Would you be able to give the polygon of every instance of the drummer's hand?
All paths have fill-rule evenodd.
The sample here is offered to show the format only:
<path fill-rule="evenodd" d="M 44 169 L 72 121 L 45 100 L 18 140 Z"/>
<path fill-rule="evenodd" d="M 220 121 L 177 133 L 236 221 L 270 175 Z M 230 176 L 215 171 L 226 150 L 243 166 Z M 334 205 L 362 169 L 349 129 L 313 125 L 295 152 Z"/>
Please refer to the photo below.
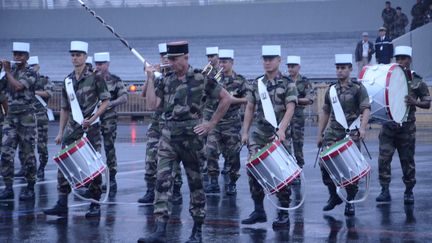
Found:
<path fill-rule="evenodd" d="M 417 100 L 415 99 L 411 96 L 407 95 L 406 97 L 405 95 L 405 103 L 408 105 L 415 105 L 413 106 L 417 105 Z"/>
<path fill-rule="evenodd" d="M 58 134 L 55 139 L 55 143 L 58 145 L 59 144 L 61 144 L 62 140 L 62 134 Z"/>
<path fill-rule="evenodd" d="M 147 67 L 146 65 L 144 69 L 146 74 L 148 78 L 149 79 L 154 79 L 154 73 L 156 70 L 155 66 L 149 65 Z"/>
<path fill-rule="evenodd" d="M 194 127 L 194 132 L 199 135 L 203 135 L 208 133 L 209 132 L 214 128 L 214 124 L 210 122 L 204 122 Z"/>
<path fill-rule="evenodd" d="M 365 140 L 366 132 L 364 128 L 359 128 L 358 133 L 359 131 L 359 138 L 363 140 L 364 138 Z"/>
<path fill-rule="evenodd" d="M 320 134 L 317 138 L 317 147 L 320 148 L 322 147 L 323 141 L 323 136 L 321 135 Z"/>
<path fill-rule="evenodd" d="M 93 117 L 89 118 L 85 118 L 83 121 L 82 125 L 83 129 L 85 129 L 89 128 L 94 121 Z"/>
<path fill-rule="evenodd" d="M 283 132 L 280 130 L 279 129 L 276 133 L 277 139 L 282 140 L 280 141 L 284 141 L 286 138 L 285 132 Z M 274 135 L 272 138 L 273 141 L 274 137 Z"/>
<path fill-rule="evenodd" d="M 249 139 L 249 134 L 247 133 L 242 133 L 241 140 L 241 144 L 244 145 L 246 144 L 247 146 Z"/>

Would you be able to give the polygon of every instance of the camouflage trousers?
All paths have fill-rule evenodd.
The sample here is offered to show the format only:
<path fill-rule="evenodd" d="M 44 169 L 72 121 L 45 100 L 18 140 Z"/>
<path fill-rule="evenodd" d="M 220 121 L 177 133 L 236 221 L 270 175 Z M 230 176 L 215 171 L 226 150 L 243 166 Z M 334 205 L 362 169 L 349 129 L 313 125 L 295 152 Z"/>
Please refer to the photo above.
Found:
<path fill-rule="evenodd" d="M 235 182 L 240 176 L 239 172 L 240 168 L 240 157 L 241 139 L 240 132 L 241 128 L 240 121 L 235 124 L 233 123 L 219 124 L 209 133 L 207 137 L 206 148 L 208 175 L 211 177 L 217 177 L 220 172 L 218 163 L 220 154 L 222 154 L 225 160 L 226 165 L 229 169 L 228 173 L 230 178 L 230 181 Z"/>
<path fill-rule="evenodd" d="M 62 147 L 65 147 L 78 140 L 82 138 L 84 133 L 83 128 L 72 128 L 69 123 L 66 127 L 62 143 Z M 100 126 L 98 122 L 87 129 L 87 137 L 90 143 L 92 144 L 96 151 L 101 152 Z M 101 186 L 102 180 L 102 176 L 100 175 L 86 185 L 88 188 L 90 195 L 90 197 L 96 200 L 100 199 L 102 193 Z M 59 169 L 57 173 L 57 178 L 58 186 L 57 184 L 58 193 L 61 195 L 69 194 L 71 192 L 71 188 L 68 182 Z"/>
<path fill-rule="evenodd" d="M 147 141 L 146 150 L 145 173 L 145 180 L 147 184 L 156 184 L 157 166 L 157 154 L 160 136 L 161 136 L 161 130 L 158 122 L 152 122 L 149 126 L 146 135 L 148 139 Z M 181 168 L 179 164 L 175 164 L 173 168 L 174 184 L 177 188 L 181 188 L 182 185 Z"/>
<path fill-rule="evenodd" d="M 265 196 L 265 193 L 263 188 L 256 178 L 248 171 L 248 177 L 249 187 L 252 199 L 256 203 L 262 204 Z M 253 133 L 251 141 L 248 146 L 249 153 L 248 156 L 248 160 L 267 144 L 273 141 L 263 137 Z M 279 203 L 281 207 L 289 207 L 290 202 L 291 190 L 290 186 L 287 185 L 278 192 L 276 193 Z M 289 139 L 287 141 L 283 141 L 284 148 L 289 148 Z"/>
<path fill-rule="evenodd" d="M 110 175 L 110 179 L 114 179 L 117 173 L 117 162 L 115 146 L 115 142 L 117 135 L 117 117 L 113 117 L 105 119 L 101 119 L 101 132 L 103 140 L 104 149 L 106 157 L 106 160 Z"/>
<path fill-rule="evenodd" d="M 36 145 L 39 156 L 39 163 L 40 167 L 44 168 L 46 165 L 48 161 L 48 149 L 47 145 L 48 141 L 48 127 L 49 121 L 46 112 L 39 112 L 35 114 L 36 121 L 37 139 L 37 143 Z M 24 165 L 25 157 L 25 152 L 23 152 L 22 146 L 20 142 L 19 147 L 19 158 L 22 166 Z"/>
<path fill-rule="evenodd" d="M 325 132 L 323 143 L 324 149 L 331 146 L 337 142 L 345 138 L 346 136 L 345 130 L 337 130 L 328 128 Z M 330 194 L 336 194 L 336 186 L 332 180 L 328 172 L 322 164 L 322 161 L 320 161 L 320 168 L 322 176 L 322 180 L 324 184 L 329 188 Z M 349 185 L 345 187 L 349 200 L 353 200 L 358 191 L 358 183 L 354 183 Z M 351 131 L 350 137 L 360 150 L 360 140 L 357 131 Z"/>
<path fill-rule="evenodd" d="M 15 152 L 19 143 L 23 154 L 23 162 L 25 174 L 25 177 L 28 183 L 35 183 L 36 161 L 34 152 L 35 140 L 35 118 L 33 112 L 24 112 L 17 114 L 7 114 L 3 128 L 3 133 L 1 153 L 1 172 L 5 185 L 13 185 L 14 169 L 14 162 Z"/>
<path fill-rule="evenodd" d="M 290 125 L 291 130 L 292 142 L 293 147 L 294 155 L 297 161 L 297 163 L 302 169 L 304 165 L 305 164 L 303 152 L 304 138 L 304 132 L 305 120 L 304 115 L 296 115 L 298 116 L 293 116 L 293 118 Z"/>
<path fill-rule="evenodd" d="M 416 174 L 414 157 L 416 136 L 415 138 L 416 129 L 415 122 L 406 122 L 399 126 L 398 124 L 390 122 L 383 124 L 379 136 L 379 156 L 378 160 L 379 180 L 381 185 L 389 185 L 391 181 L 391 162 L 395 151 L 397 148 L 403 174 L 402 180 L 407 188 L 412 188 L 416 185 L 415 172 Z"/>
<path fill-rule="evenodd" d="M 187 177 L 190 194 L 190 202 L 189 211 L 195 222 L 203 222 L 205 215 L 205 196 L 203 188 L 203 180 L 201 172 L 200 151 L 202 152 L 203 144 L 202 139 L 193 133 L 193 126 L 183 129 L 184 133 L 180 135 L 172 135 L 169 129 L 163 127 L 161 137 L 159 142 L 156 189 L 154 208 L 154 212 L 157 221 L 167 221 L 169 217 L 171 210 L 168 203 L 171 196 L 173 184 L 173 177 L 172 173 L 174 166 L 182 161 Z"/>

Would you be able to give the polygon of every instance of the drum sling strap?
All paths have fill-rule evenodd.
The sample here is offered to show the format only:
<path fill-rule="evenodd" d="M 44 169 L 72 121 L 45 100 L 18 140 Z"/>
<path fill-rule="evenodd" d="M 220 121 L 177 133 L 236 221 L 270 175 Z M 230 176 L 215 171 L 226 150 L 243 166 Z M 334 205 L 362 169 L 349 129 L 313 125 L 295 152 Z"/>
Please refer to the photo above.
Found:
<path fill-rule="evenodd" d="M 49 122 L 50 121 L 54 121 L 54 116 L 53 112 L 49 107 L 48 109 L 47 104 L 39 95 L 35 95 L 36 99 L 40 102 L 45 109 L 46 109 Z"/>
<path fill-rule="evenodd" d="M 335 118 L 338 123 L 348 131 L 354 130 L 360 127 L 360 116 L 355 120 L 353 122 L 349 127 L 341 105 L 338 97 L 336 89 L 333 84 L 330 88 L 329 92 L 332 108 L 335 115 Z"/>
<path fill-rule="evenodd" d="M 269 94 L 266 86 L 263 82 L 262 79 L 263 81 L 264 76 L 259 79 L 258 80 L 258 91 L 264 114 L 265 118 L 273 127 L 277 129 L 279 127 L 278 126 L 273 106 L 271 102 Z"/>
<path fill-rule="evenodd" d="M 82 124 L 84 120 L 84 117 L 76 96 L 75 91 L 73 87 L 73 83 L 72 79 L 66 77 L 65 81 L 66 93 L 67 93 L 71 108 L 73 120 L 79 124 Z M 99 118 L 97 118 L 92 124 L 92 125 L 98 122 L 99 122 Z M 94 110 L 92 114 L 94 114 L 95 113 L 97 109 L 97 105 L 96 105 Z"/>

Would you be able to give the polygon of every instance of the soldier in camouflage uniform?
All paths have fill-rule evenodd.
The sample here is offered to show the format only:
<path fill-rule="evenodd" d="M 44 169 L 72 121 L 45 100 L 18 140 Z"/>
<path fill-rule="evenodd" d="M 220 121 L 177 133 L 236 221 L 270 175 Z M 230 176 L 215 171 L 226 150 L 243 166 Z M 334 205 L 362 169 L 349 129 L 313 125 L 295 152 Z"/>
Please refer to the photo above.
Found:
<path fill-rule="evenodd" d="M 273 106 L 277 122 L 279 125 L 276 134 L 279 140 L 281 140 L 286 148 L 289 148 L 290 131 L 289 126 L 297 101 L 298 94 L 294 82 L 287 76 L 282 75 L 279 70 L 279 66 L 281 61 L 281 48 L 278 44 L 277 46 L 262 46 L 263 67 L 265 71 L 265 75 L 257 78 L 252 83 L 247 95 L 247 104 L 245 109 L 245 113 L 242 136 L 242 144 L 249 144 L 249 159 L 268 143 L 272 142 L 275 138 L 274 134 L 275 128 L 266 120 L 260 97 L 262 97 L 258 90 L 258 83 L 260 79 L 266 85 L 269 97 Z M 250 191 L 253 200 L 255 209 L 248 218 L 241 221 L 242 224 L 254 224 L 260 222 L 266 222 L 267 219 L 263 203 L 265 194 L 263 188 L 255 178 L 248 172 Z M 277 218 L 272 225 L 273 229 L 289 229 L 289 215 L 287 210 L 279 210 Z M 276 193 L 281 207 L 289 207 L 291 191 L 289 186 L 286 186 Z M 256 118 L 257 118 L 256 127 L 252 133 L 251 139 L 249 141 L 249 131 L 254 117 L 255 107 L 257 111 Z"/>
<path fill-rule="evenodd" d="M 1 147 L 1 142 L 3 135 L 2 131 L 3 131 L 4 120 L 8 110 L 8 102 L 7 97 L 5 93 L 5 90 L 0 90 L 0 149 Z M 1 68 L 0 70 L 1 72 Z"/>
<path fill-rule="evenodd" d="M 396 13 L 395 17 L 394 26 L 393 36 L 392 39 L 394 39 L 405 34 L 405 29 L 408 24 L 408 20 L 407 16 L 403 13 L 401 11 L 401 7 L 397 7 L 396 9 Z"/>
<path fill-rule="evenodd" d="M 333 84 L 335 88 L 341 106 L 348 125 L 350 125 L 361 115 L 361 123 L 359 128 L 352 130 L 347 133 L 345 128 L 336 120 L 329 92 L 330 88 L 326 91 L 322 114 L 319 121 L 317 144 L 319 148 L 327 148 L 349 135 L 360 149 L 360 139 L 365 139 L 365 133 L 368 122 L 370 111 L 369 97 L 366 89 L 360 82 L 350 80 L 350 74 L 352 70 L 352 54 L 337 54 L 335 58 L 336 72 L 338 79 L 337 83 Z M 325 168 L 321 165 L 321 170 L 323 183 L 328 187 L 330 196 L 326 206 L 322 209 L 326 211 L 332 210 L 337 205 L 343 203 L 336 192 L 336 187 Z M 358 192 L 358 185 L 350 185 L 346 187 L 348 200 L 353 200 Z M 353 216 L 355 213 L 354 203 L 347 203 L 344 212 L 346 216 Z M 326 128 L 330 120 L 330 123 L 327 129 Z"/>
<path fill-rule="evenodd" d="M 412 61 L 412 51 L 411 47 L 405 46 L 396 46 L 395 53 L 396 62 L 404 68 L 408 78 L 410 87 L 409 94 L 405 97 L 405 101 L 409 108 L 409 112 L 406 121 L 400 124 L 391 121 L 383 124 L 379 136 L 379 160 L 378 158 L 379 179 L 381 187 L 381 193 L 376 199 L 377 202 L 387 202 L 391 201 L 389 189 L 389 185 L 391 181 L 391 163 L 394 152 L 397 148 L 403 174 L 402 178 L 405 185 L 404 199 L 404 203 L 408 205 L 414 204 L 413 189 L 416 183 L 415 174 L 415 163 L 414 159 L 415 149 L 415 135 L 416 131 L 415 118 L 416 107 L 429 110 L 431 102 L 431 97 L 427 86 L 420 76 L 409 69 Z"/>
<path fill-rule="evenodd" d="M 63 85 L 62 89 L 61 108 L 59 130 L 58 134 L 55 139 L 56 144 L 61 144 L 63 148 L 82 138 L 85 132 L 90 142 L 99 153 L 101 149 L 100 132 L 100 126 L 98 122 L 94 123 L 108 107 L 110 96 L 106 84 L 101 76 L 89 71 L 85 64 L 88 48 L 88 43 L 79 41 L 72 41 L 70 51 L 72 64 L 74 65 L 74 71 L 65 78 L 71 80 L 75 94 L 68 94 L 66 90 L 66 84 Z M 43 212 L 48 215 L 56 215 L 62 217 L 68 216 L 68 195 L 71 191 L 71 187 L 64 176 L 59 170 L 57 174 L 59 200 L 54 207 Z M 99 200 L 101 195 L 101 185 L 102 179 L 100 174 L 93 181 L 89 182 L 88 187 L 90 197 L 95 200 Z M 74 120 L 71 103 L 69 96 L 76 99 L 80 107 L 84 119 L 80 125 Z M 100 216 L 100 205 L 92 202 L 85 216 L 87 218 Z"/>
<path fill-rule="evenodd" d="M 5 188 L 0 194 L 0 200 L 14 199 L 14 193 L 12 188 L 14 176 L 14 161 L 15 153 L 19 141 L 22 141 L 22 150 L 25 155 L 24 159 L 25 177 L 27 181 L 27 187 L 22 190 L 20 196 L 20 200 L 34 200 L 35 194 L 34 195 L 35 174 L 36 170 L 34 149 L 35 141 L 35 127 L 34 110 L 32 105 L 34 94 L 34 86 L 38 75 L 26 64 L 29 57 L 30 47 L 30 43 L 13 42 L 13 53 L 14 61 L 19 62 L 11 67 L 10 62 L 3 60 L 2 65 L 6 74 L 0 82 L 0 90 L 5 90 L 8 98 L 8 113 L 6 114 L 5 123 L 3 127 L 3 132 L 1 160 L 1 171 L 3 178 Z"/>
<path fill-rule="evenodd" d="M 234 195 L 236 192 L 236 182 L 239 177 L 240 162 L 241 136 L 240 138 L 241 122 L 240 111 L 241 105 L 246 103 L 246 88 L 247 82 L 244 77 L 234 72 L 232 68 L 234 61 L 234 50 L 220 50 L 219 51 L 219 64 L 223 70 L 223 72 L 220 77 L 219 84 L 223 86 L 232 96 L 232 104 L 225 115 L 212 131 L 208 134 L 206 144 L 206 151 L 208 174 L 210 178 L 210 182 L 205 189 L 205 193 L 220 193 L 219 183 L 218 185 L 219 167 L 218 163 L 221 152 L 229 169 L 229 181 L 226 185 L 226 195 Z M 206 103 L 206 110 L 211 110 L 211 115 L 216 109 L 219 103 L 216 101 Z"/>
<path fill-rule="evenodd" d="M 109 72 L 110 57 L 109 52 L 103 52 L 99 53 L 95 53 L 94 58 L 97 74 L 103 77 L 111 97 L 106 111 L 100 116 L 101 126 L 101 132 L 103 139 L 104 149 L 107 161 L 107 165 L 109 170 L 110 179 L 109 177 L 110 191 L 109 196 L 111 197 L 115 196 L 117 189 L 117 183 L 115 178 L 117 173 L 117 161 L 115 149 L 115 142 L 117 134 L 117 114 L 115 110 L 115 107 L 127 102 L 128 94 L 125 86 L 122 80 L 117 76 Z M 106 189 L 106 184 L 101 188 L 104 192 Z"/>
<path fill-rule="evenodd" d="M 153 77 L 154 67 L 146 67 L 148 77 L 147 98 L 150 107 L 154 109 L 162 105 L 164 123 L 158 149 L 158 166 L 154 212 L 156 220 L 156 230 L 147 237 L 139 239 L 138 242 L 166 242 L 166 227 L 170 212 L 168 201 L 173 182 L 172 173 L 173 165 L 182 162 L 186 172 L 190 193 L 190 205 L 189 210 L 194 221 L 192 232 L 188 242 L 202 242 L 202 226 L 205 215 L 205 197 L 203 186 L 199 154 L 203 147 L 203 142 L 201 136 L 209 132 L 223 116 L 228 109 L 231 101 L 229 93 L 214 80 L 203 75 L 200 71 L 192 69 L 188 62 L 188 42 L 173 42 L 167 44 L 168 56 L 173 72 L 166 76 L 155 89 Z M 204 102 L 213 99 L 220 99 L 219 106 L 210 121 L 202 123 L 202 110 Z"/>
<path fill-rule="evenodd" d="M 384 23 L 383 26 L 387 29 L 387 33 L 390 38 L 393 39 L 393 31 L 395 18 L 396 14 L 396 10 L 395 9 L 391 7 L 391 2 L 386 0 L 385 7 L 382 11 L 382 15 L 381 16 Z"/>
<path fill-rule="evenodd" d="M 155 189 L 157 169 L 157 148 L 161 134 L 161 128 L 163 125 L 163 121 L 161 115 L 162 111 L 161 107 L 158 107 L 151 116 L 151 120 L 146 135 L 148 140 L 146 146 L 145 176 L 144 178 L 147 184 L 147 190 L 145 195 L 137 200 L 139 203 L 148 204 L 153 204 L 155 195 Z M 180 190 L 182 185 L 181 170 L 179 165 L 173 165 L 174 181 L 173 192 L 171 198 L 171 203 L 177 205 L 182 204 L 182 195 Z M 157 69 L 165 76 L 171 72 L 167 55 L 167 50 L 166 43 L 161 43 L 158 45 L 161 65 Z M 147 86 L 148 82 L 146 82 L 141 95 L 146 98 Z M 155 82 L 156 87 L 161 79 L 158 78 Z"/>
<path fill-rule="evenodd" d="M 47 108 L 34 96 L 33 106 L 35 111 L 36 126 L 37 134 L 37 142 L 36 146 L 39 154 L 39 166 L 37 170 L 37 180 L 44 180 L 44 173 L 45 167 L 48 161 L 48 149 L 47 145 L 48 141 L 48 124 L 49 122 L 47 112 Z M 35 85 L 35 95 L 38 95 L 40 99 L 42 99 L 45 104 L 47 104 L 50 97 L 52 97 L 53 84 L 48 77 L 40 74 L 39 72 L 40 68 L 38 58 L 37 56 L 32 56 L 29 60 L 29 65 L 37 74 L 37 79 Z M 22 142 L 19 145 L 19 156 L 21 163 L 21 171 L 15 174 L 15 176 L 20 176 L 24 175 L 24 168 L 23 163 L 25 159 L 25 154 L 22 149 Z"/>
<path fill-rule="evenodd" d="M 314 99 L 314 92 L 310 81 L 299 73 L 301 66 L 301 60 L 299 56 L 287 56 L 287 62 L 288 72 L 290 77 L 295 83 L 297 88 L 298 94 L 298 104 L 295 109 L 293 117 L 290 125 L 292 140 L 294 154 L 298 164 L 302 169 L 304 165 L 303 147 L 304 139 L 304 132 L 305 120 L 304 111 L 305 107 L 312 104 Z M 293 184 L 299 184 L 300 180 L 300 177 L 297 177 Z"/>

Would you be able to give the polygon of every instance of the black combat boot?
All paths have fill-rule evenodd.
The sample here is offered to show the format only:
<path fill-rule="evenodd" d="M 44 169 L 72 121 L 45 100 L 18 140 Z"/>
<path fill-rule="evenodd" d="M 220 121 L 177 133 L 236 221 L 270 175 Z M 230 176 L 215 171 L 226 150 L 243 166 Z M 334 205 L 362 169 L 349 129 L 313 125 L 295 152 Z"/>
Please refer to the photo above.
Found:
<path fill-rule="evenodd" d="M 37 171 L 37 178 L 39 181 L 44 180 L 45 176 L 44 178 L 45 175 L 44 172 L 45 168 L 45 165 L 40 165 Z"/>
<path fill-rule="evenodd" d="M 0 200 L 8 200 L 12 199 L 13 201 L 14 197 L 14 192 L 12 186 L 12 184 L 7 184 L 4 190 L 0 192 Z"/>
<path fill-rule="evenodd" d="M 163 243 L 167 242 L 166 239 L 166 230 L 167 222 L 163 222 L 157 221 L 155 231 L 152 233 L 147 237 L 145 237 L 138 239 L 138 243 Z"/>
<path fill-rule="evenodd" d="M 176 183 L 173 187 L 173 193 L 171 197 L 171 203 L 174 205 L 181 205 L 182 203 L 182 202 L 181 185 L 176 185 Z"/>
<path fill-rule="evenodd" d="M 405 192 L 404 193 L 404 204 L 406 205 L 410 205 L 414 204 L 414 197 L 413 193 L 412 188 L 406 188 Z"/>
<path fill-rule="evenodd" d="M 376 197 L 376 201 L 379 202 L 390 202 L 391 200 L 391 196 L 389 190 L 389 185 L 382 185 L 381 191 L 380 195 Z"/>
<path fill-rule="evenodd" d="M 210 179 L 210 183 L 204 188 L 205 193 L 220 193 L 220 188 L 218 182 L 218 177 L 216 176 L 211 176 Z"/>
<path fill-rule="evenodd" d="M 34 200 L 35 198 L 34 186 L 34 182 L 30 183 L 28 183 L 27 187 L 22 189 L 20 194 L 19 199 L 21 201 L 25 201 Z"/>
<path fill-rule="evenodd" d="M 354 216 L 355 214 L 355 205 L 352 203 L 346 203 L 345 208 L 344 215 L 347 216 Z"/>
<path fill-rule="evenodd" d="M 95 218 L 100 217 L 101 214 L 100 209 L 100 205 L 95 203 L 91 203 L 88 210 L 85 215 L 86 218 Z"/>
<path fill-rule="evenodd" d="M 253 224 L 261 222 L 266 222 L 267 220 L 266 214 L 264 210 L 263 203 L 264 202 L 254 202 L 255 206 L 255 210 L 250 214 L 248 218 L 241 221 L 242 224 Z"/>
<path fill-rule="evenodd" d="M 323 207 L 323 211 L 329 211 L 335 208 L 335 207 L 343 202 L 338 195 L 337 195 L 335 186 L 333 185 L 329 185 L 327 186 L 330 194 L 330 196 L 329 200 L 328 200 L 326 205 Z"/>
<path fill-rule="evenodd" d="M 236 182 L 231 182 L 230 180 L 229 184 L 226 185 L 226 194 L 231 196 L 232 195 L 236 195 L 237 191 L 236 186 Z"/>
<path fill-rule="evenodd" d="M 278 210 L 278 216 L 272 224 L 272 228 L 275 230 L 289 230 L 290 226 L 289 214 L 288 211 L 284 210 Z"/>
<path fill-rule="evenodd" d="M 186 243 L 201 243 L 202 241 L 202 223 L 200 222 L 196 222 L 195 220 L 193 227 L 191 235 Z"/>
<path fill-rule="evenodd" d="M 68 195 L 60 195 L 58 200 L 56 204 L 53 208 L 42 211 L 47 215 L 53 215 L 61 217 L 67 217 L 68 211 L 68 205 L 67 207 L 68 201 Z"/>
<path fill-rule="evenodd" d="M 148 183 L 147 184 L 147 189 L 146 194 L 142 197 L 138 199 L 139 204 L 140 203 L 149 204 L 153 204 L 155 196 L 155 184 L 150 182 Z"/>

